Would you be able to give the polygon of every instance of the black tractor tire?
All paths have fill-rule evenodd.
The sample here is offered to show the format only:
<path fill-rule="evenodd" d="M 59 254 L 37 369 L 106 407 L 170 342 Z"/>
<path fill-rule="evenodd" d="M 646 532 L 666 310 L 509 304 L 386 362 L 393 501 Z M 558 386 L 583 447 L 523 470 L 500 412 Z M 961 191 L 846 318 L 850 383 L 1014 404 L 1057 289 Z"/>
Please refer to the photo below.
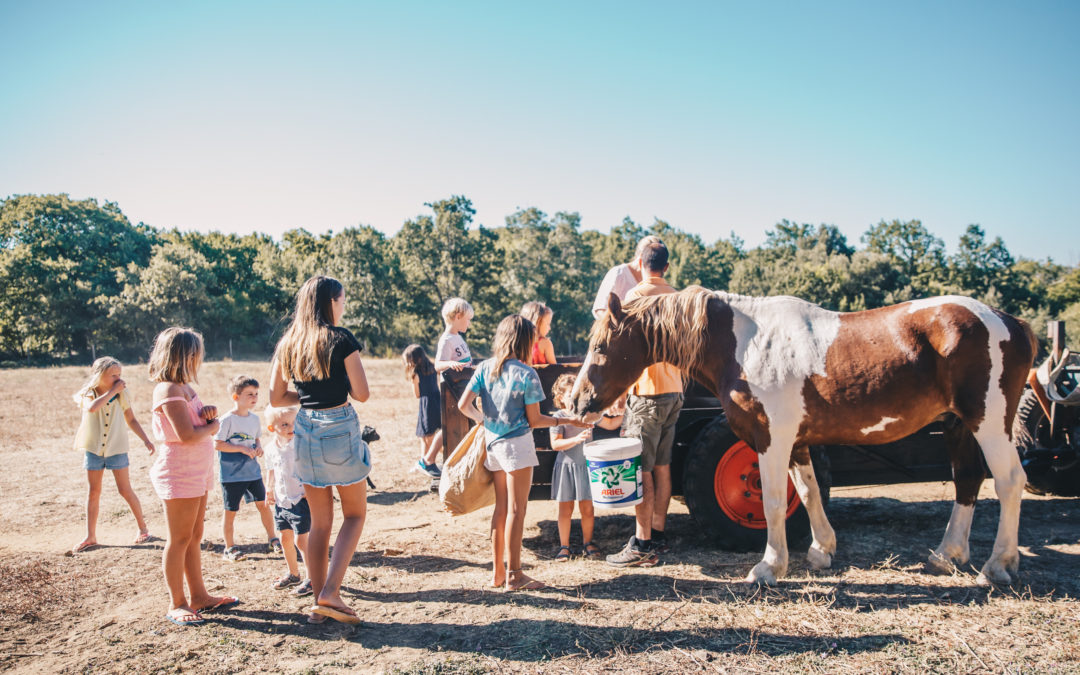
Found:
<path fill-rule="evenodd" d="M 748 526 L 746 518 L 741 522 L 732 518 L 721 504 L 717 488 L 719 466 L 725 455 L 731 452 L 740 452 L 745 455 L 747 448 L 730 429 L 725 420 L 720 419 L 713 422 L 700 431 L 692 443 L 686 457 L 683 474 L 683 495 L 691 515 L 703 533 L 728 551 L 763 551 L 767 541 L 767 530 L 764 520 L 751 520 L 753 526 Z M 810 533 L 809 519 L 805 507 L 800 503 L 787 519 L 786 530 L 789 546 L 799 545 L 807 541 Z M 815 446 L 810 449 L 811 459 L 824 505 L 828 504 L 831 486 L 831 474 L 829 460 L 823 449 Z"/>
<path fill-rule="evenodd" d="M 1037 449 L 1063 447 L 1067 442 L 1062 433 L 1052 437 L 1048 419 L 1034 392 L 1027 388 L 1019 402 L 1014 423 L 1014 441 L 1027 475 L 1026 491 L 1037 495 L 1080 496 L 1080 463 L 1062 470 L 1056 470 L 1045 462 L 1032 462 L 1032 452 Z M 1059 408 L 1057 414 L 1064 416 L 1058 426 L 1071 423 L 1075 425 L 1076 409 Z"/>

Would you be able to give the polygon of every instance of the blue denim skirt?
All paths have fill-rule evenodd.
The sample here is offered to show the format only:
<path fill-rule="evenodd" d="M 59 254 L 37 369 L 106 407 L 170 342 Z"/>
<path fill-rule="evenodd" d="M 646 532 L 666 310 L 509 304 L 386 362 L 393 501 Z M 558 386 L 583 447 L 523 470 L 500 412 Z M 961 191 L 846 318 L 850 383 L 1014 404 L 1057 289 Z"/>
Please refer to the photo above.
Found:
<path fill-rule="evenodd" d="M 354 409 L 350 404 L 336 408 L 321 410 L 301 409 L 297 415 L 295 423 L 296 472 L 302 484 L 318 487 L 348 485 L 363 481 L 371 471 L 370 450 L 361 437 L 361 429 Z"/>

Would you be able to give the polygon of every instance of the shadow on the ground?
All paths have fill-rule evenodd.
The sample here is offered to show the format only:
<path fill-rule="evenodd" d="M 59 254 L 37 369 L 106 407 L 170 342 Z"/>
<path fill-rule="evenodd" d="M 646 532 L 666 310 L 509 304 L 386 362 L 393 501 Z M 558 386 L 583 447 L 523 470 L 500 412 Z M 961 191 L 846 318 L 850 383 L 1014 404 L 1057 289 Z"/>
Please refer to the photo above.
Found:
<path fill-rule="evenodd" d="M 350 567 L 363 566 L 367 571 L 376 570 L 380 567 L 385 567 L 413 572 L 431 572 L 448 571 L 467 567 L 489 569 L 491 564 L 449 557 L 420 554 L 408 555 L 386 555 L 380 551 L 355 552 L 350 563 Z"/>
<path fill-rule="evenodd" d="M 343 593 L 356 599 L 381 604 L 422 602 L 490 606 L 527 606 L 540 609 L 578 610 L 588 608 L 596 601 L 692 603 L 697 602 L 743 606 L 755 603 L 819 603 L 825 606 L 865 612 L 901 609 L 921 605 L 964 604 L 984 605 L 995 591 L 975 586 L 965 587 L 910 583 L 869 584 L 865 583 L 820 583 L 815 580 L 781 581 L 777 586 L 765 588 L 739 582 L 726 583 L 703 580 L 673 579 L 659 575 L 630 572 L 614 578 L 572 586 L 553 586 L 544 590 L 525 593 L 507 593 L 493 589 L 429 589 L 399 592 L 374 591 L 347 584 L 342 587 Z"/>
<path fill-rule="evenodd" d="M 920 573 L 930 551 L 939 544 L 954 502 L 942 500 L 912 502 L 888 498 L 836 498 L 832 499 L 827 513 L 837 535 L 838 547 L 831 570 L 810 573 L 819 577 L 835 576 L 846 567 L 871 573 L 876 568 L 890 568 Z M 1021 553 L 1020 577 L 1013 590 L 1029 587 L 1035 594 L 1080 595 L 1080 555 L 1054 549 L 1054 545 L 1073 545 L 1080 541 L 1080 498 L 1034 498 L 1023 501 L 1019 534 Z M 743 578 L 761 557 L 761 552 L 750 553 L 724 550 L 724 542 L 709 538 L 689 515 L 676 514 L 669 517 L 666 532 L 673 551 L 661 557 L 661 564 L 696 564 L 704 575 L 730 585 Z M 993 549 L 1000 509 L 997 500 L 991 499 L 977 503 L 970 539 L 971 561 L 959 571 L 969 576 L 974 598 L 986 594 L 973 586 L 976 574 Z M 635 529 L 631 511 L 608 513 L 598 510 L 593 540 L 609 554 L 622 547 Z M 930 574 L 926 586 L 910 585 L 912 599 L 906 603 L 893 591 L 868 591 L 860 597 L 871 603 L 885 602 L 892 606 L 930 602 L 956 588 L 954 583 L 936 583 Z M 544 561 L 553 558 L 559 542 L 556 520 L 539 521 L 539 535 L 525 539 L 522 545 Z M 789 542 L 791 558 L 788 580 L 782 580 L 779 588 L 805 586 L 805 579 L 791 580 L 806 574 L 805 552 L 809 541 Z M 576 513 L 571 532 L 571 546 L 576 552 L 583 542 Z"/>
<path fill-rule="evenodd" d="M 367 500 L 368 504 L 385 505 L 392 505 L 411 502 L 430 494 L 433 494 L 427 489 L 412 491 L 400 491 L 390 492 L 374 491 L 369 494 Z"/>
<path fill-rule="evenodd" d="M 330 621 L 314 626 L 306 624 L 303 615 L 278 612 L 234 611 L 215 618 L 215 623 L 234 629 L 302 635 L 306 638 L 329 642 L 350 641 L 371 649 L 391 647 L 470 652 L 527 662 L 546 661 L 572 654 L 593 657 L 642 653 L 657 649 L 705 650 L 730 653 L 780 655 L 815 652 L 842 651 L 853 653 L 880 651 L 892 645 L 911 643 L 901 635 L 886 633 L 837 638 L 828 638 L 727 628 L 662 629 L 663 617 L 646 626 L 601 626 L 588 623 L 517 618 L 467 625 L 431 621 L 418 623 L 376 622 L 365 621 L 356 627 Z"/>

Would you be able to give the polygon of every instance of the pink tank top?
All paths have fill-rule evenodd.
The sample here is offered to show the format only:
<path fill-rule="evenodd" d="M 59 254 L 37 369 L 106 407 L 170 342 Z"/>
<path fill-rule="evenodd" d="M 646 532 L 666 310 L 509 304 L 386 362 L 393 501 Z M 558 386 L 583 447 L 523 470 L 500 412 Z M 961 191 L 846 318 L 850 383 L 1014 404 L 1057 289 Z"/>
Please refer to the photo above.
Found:
<path fill-rule="evenodd" d="M 171 397 L 158 402 L 152 412 L 152 427 L 155 438 L 164 444 L 150 470 L 151 481 L 160 498 L 167 499 L 200 497 L 206 494 L 213 482 L 213 468 L 214 450 L 213 437 L 209 436 L 194 443 L 183 443 L 162 408 L 165 403 L 173 401 L 184 401 L 188 409 L 192 425 L 196 427 L 206 426 L 201 414 L 203 406 L 197 395 L 193 395 L 191 401 L 181 397 Z"/>

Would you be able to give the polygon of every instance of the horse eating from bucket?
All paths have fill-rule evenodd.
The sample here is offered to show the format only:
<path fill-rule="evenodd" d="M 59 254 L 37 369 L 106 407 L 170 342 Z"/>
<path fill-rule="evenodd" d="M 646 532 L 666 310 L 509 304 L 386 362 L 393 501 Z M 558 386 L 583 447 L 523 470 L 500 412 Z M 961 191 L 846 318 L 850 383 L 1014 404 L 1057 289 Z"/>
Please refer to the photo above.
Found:
<path fill-rule="evenodd" d="M 755 298 L 689 287 L 679 293 L 639 298 L 624 305 L 612 294 L 607 311 L 593 325 L 589 350 L 572 391 L 574 414 L 592 420 L 627 390 L 647 366 L 661 361 L 673 364 L 708 388 L 720 401 L 732 431 L 758 453 L 768 541 L 763 559 L 750 572 L 746 581 L 771 584 L 787 573 L 788 553 L 785 529 L 787 471 L 808 513 L 813 541 L 806 557 L 812 568 L 829 568 L 837 539 L 826 517 L 807 447 L 828 444 L 882 444 L 903 438 L 939 418 L 945 419 L 945 434 L 957 495 L 941 545 L 930 554 L 929 567 L 942 571 L 969 561 L 968 542 L 976 496 L 986 473 L 978 455 L 980 447 L 990 469 L 1000 503 L 1000 517 L 993 552 L 978 575 L 978 584 L 1011 584 L 1019 563 L 1017 536 L 1021 495 L 1026 478 L 1011 438 L 1013 417 L 1035 354 L 1035 338 L 1026 323 L 965 296 L 934 297 L 867 311 L 838 313 L 790 296 Z"/>

